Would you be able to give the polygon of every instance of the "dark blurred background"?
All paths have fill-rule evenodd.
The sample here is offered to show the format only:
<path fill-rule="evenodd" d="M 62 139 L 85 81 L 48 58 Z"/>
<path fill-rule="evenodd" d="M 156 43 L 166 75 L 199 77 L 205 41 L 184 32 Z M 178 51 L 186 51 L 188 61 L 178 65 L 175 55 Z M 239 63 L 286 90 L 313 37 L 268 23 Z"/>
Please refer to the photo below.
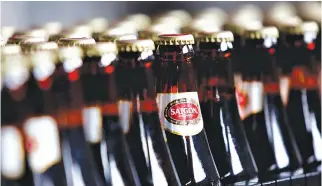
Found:
<path fill-rule="evenodd" d="M 13 26 L 19 29 L 25 29 L 34 26 L 41 25 L 50 21 L 58 21 L 62 22 L 64 26 L 77 24 L 80 21 L 84 21 L 94 17 L 101 16 L 108 18 L 111 21 L 116 20 L 130 13 L 145 13 L 150 15 L 167 10 L 180 8 L 181 9 L 185 9 L 192 13 L 210 6 L 216 6 L 222 8 L 229 13 L 242 4 L 255 4 L 264 10 L 271 6 L 274 2 L 255 2 L 231 1 L 227 2 L 223 1 L 219 2 L 213 1 L 214 2 L 206 1 L 185 1 L 169 2 L 171 1 L 164 2 L 160 1 L 156 2 L 146 2 L 142 1 L 138 2 L 130 1 L 132 2 L 120 1 L 98 2 L 88 2 L 84 1 L 74 2 L 67 1 L 53 2 L 30 2 L 22 1 L 10 2 L 1 2 L 1 26 Z M 291 2 L 296 6 L 298 6 L 300 2 Z"/>

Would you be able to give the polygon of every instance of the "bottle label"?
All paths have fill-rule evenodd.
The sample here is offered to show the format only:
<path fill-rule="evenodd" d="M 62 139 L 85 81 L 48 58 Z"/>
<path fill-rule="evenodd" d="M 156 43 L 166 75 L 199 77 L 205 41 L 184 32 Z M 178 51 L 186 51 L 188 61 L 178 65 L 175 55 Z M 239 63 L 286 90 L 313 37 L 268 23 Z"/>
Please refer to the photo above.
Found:
<path fill-rule="evenodd" d="M 202 115 L 200 109 L 198 96 L 197 92 L 187 92 L 183 93 L 159 93 L 157 98 L 158 102 L 159 110 L 159 116 L 164 128 L 169 131 L 175 134 L 185 136 L 195 135 L 202 131 L 203 127 L 203 120 Z"/>
<path fill-rule="evenodd" d="M 291 81 L 289 77 L 287 76 L 281 76 L 280 79 L 280 93 L 282 101 L 285 107 L 287 105 L 288 101 L 289 92 L 290 88 Z"/>
<path fill-rule="evenodd" d="M 21 134 L 18 128 L 10 126 L 3 126 L 5 127 L 1 127 L 1 171 L 2 175 L 8 178 L 15 179 L 15 178 L 19 178 L 24 174 L 25 166 L 25 159 L 23 143 L 23 139 Z"/>
<path fill-rule="evenodd" d="M 95 106 L 91 107 L 88 107 L 83 109 L 83 114 L 84 130 L 85 136 L 87 141 L 91 143 L 97 143 L 101 142 L 102 138 L 102 116 L 101 111 L 99 107 L 93 107 Z"/>
<path fill-rule="evenodd" d="M 48 116 L 37 117 L 28 119 L 24 125 L 24 131 L 26 135 L 26 142 L 25 146 L 28 153 L 28 158 L 31 169 L 35 172 L 40 173 L 45 171 L 51 166 L 61 161 L 61 152 L 59 136 L 57 125 L 54 119 Z"/>
<path fill-rule="evenodd" d="M 236 96 L 239 113 L 241 119 L 244 120 L 248 115 L 253 114 L 260 112 L 263 108 L 263 99 L 264 87 L 262 82 L 254 81 L 252 82 L 240 82 L 236 88 Z"/>
<path fill-rule="evenodd" d="M 119 116 L 119 121 L 122 127 L 123 131 L 125 134 L 129 132 L 130 126 L 130 122 L 132 110 L 132 102 L 128 101 L 123 101 L 123 100 L 118 102 Z"/>

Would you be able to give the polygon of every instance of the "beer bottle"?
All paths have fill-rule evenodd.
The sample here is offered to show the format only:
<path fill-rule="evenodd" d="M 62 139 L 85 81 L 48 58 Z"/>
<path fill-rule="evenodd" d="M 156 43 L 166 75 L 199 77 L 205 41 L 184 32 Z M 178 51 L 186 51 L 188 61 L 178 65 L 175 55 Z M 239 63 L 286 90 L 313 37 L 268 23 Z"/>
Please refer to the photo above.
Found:
<path fill-rule="evenodd" d="M 49 43 L 43 42 L 41 43 L 32 43 L 28 44 L 28 47 L 24 45 L 24 53 L 29 56 L 31 68 L 30 74 L 31 78 L 28 82 L 28 88 L 29 90 L 27 95 L 28 103 L 28 110 L 30 110 L 29 116 L 24 123 L 24 132 L 27 137 L 27 140 L 25 146 L 28 153 L 28 160 L 31 166 L 34 175 L 35 185 L 40 185 L 38 186 L 49 184 L 56 186 L 62 185 L 63 186 L 67 186 L 67 175 L 66 173 L 63 155 L 63 145 L 61 141 L 61 138 L 58 127 L 58 123 L 55 117 L 55 106 L 54 93 L 51 88 L 52 83 L 51 78 L 55 70 L 56 55 L 55 51 L 58 47 L 56 43 Z"/>
<path fill-rule="evenodd" d="M 61 107 L 58 109 L 58 113 L 59 123 L 63 126 L 59 129 L 63 139 L 66 144 L 66 155 L 72 163 L 70 167 L 68 167 L 73 174 L 72 176 L 74 184 L 79 185 L 79 184 L 92 185 L 103 185 L 103 179 L 99 173 L 94 160 L 93 155 L 86 141 L 83 126 L 83 119 L 82 115 L 84 107 L 87 106 L 84 100 L 84 79 L 81 73 L 81 68 L 84 63 L 83 58 L 84 54 L 81 48 L 76 47 L 79 46 L 94 45 L 95 41 L 90 38 L 85 38 L 81 39 L 73 38 L 68 39 L 67 38 L 58 40 L 60 65 L 57 69 L 57 73 L 53 81 L 53 88 L 56 92 L 57 104 Z M 82 181 L 79 183 L 76 181 Z"/>
<path fill-rule="evenodd" d="M 320 164 L 322 156 L 321 151 L 322 144 L 321 141 L 321 133 L 319 129 L 321 122 L 321 107 L 317 80 L 317 76 L 313 73 L 314 71 L 309 63 L 312 59 L 312 51 L 315 45 L 314 40 L 317 33 L 317 28 L 316 24 L 303 24 L 300 20 L 296 22 L 289 22 L 289 24 L 279 25 L 281 32 L 280 43 L 277 52 L 277 57 L 278 63 L 281 67 L 281 93 L 286 112 L 289 117 L 289 123 L 293 125 L 292 129 L 296 137 L 296 141 L 303 159 L 303 165 L 306 172 L 316 168 Z"/>
<path fill-rule="evenodd" d="M 85 60 L 91 62 L 91 69 L 86 70 L 94 74 L 96 73 L 97 79 L 95 83 L 95 89 L 98 98 L 100 109 L 100 113 L 102 116 L 102 143 L 106 143 L 107 149 L 102 149 L 102 160 L 107 159 L 107 163 L 103 163 L 105 171 L 105 178 L 108 185 L 127 185 L 140 186 L 141 184 L 135 168 L 134 161 L 131 156 L 129 147 L 126 140 L 122 123 L 128 123 L 129 116 L 130 114 L 128 102 L 124 102 L 120 100 L 120 93 L 118 90 L 116 79 L 116 66 L 118 61 L 117 54 L 117 48 L 115 42 L 98 42 L 95 46 L 87 47 Z M 96 131 L 100 129 L 95 128 Z M 100 127 L 98 126 L 92 126 L 93 127 Z"/>
<path fill-rule="evenodd" d="M 237 87 L 237 98 L 240 116 L 243 120 L 245 129 L 256 161 L 258 166 L 260 178 L 264 177 L 265 171 L 269 179 L 269 173 L 272 176 L 287 176 L 301 167 L 302 160 L 298 148 L 296 144 L 294 135 L 284 108 L 283 106 L 279 88 L 279 81 L 276 69 L 276 58 L 275 52 L 277 45 L 277 41 L 279 34 L 276 27 L 266 27 L 256 30 L 247 30 L 244 34 L 243 38 L 245 43 L 244 55 L 243 60 L 244 64 L 243 73 L 243 81 Z M 263 162 L 269 162 L 270 157 L 272 164 L 265 167 Z M 255 100 L 259 105 L 251 106 Z M 266 153 L 266 157 L 261 153 Z M 258 84 L 254 86 L 257 82 Z"/>
<path fill-rule="evenodd" d="M 156 99 L 155 85 L 153 72 L 151 68 L 155 59 L 153 52 L 155 48 L 154 44 L 152 40 L 127 40 L 117 41 L 119 51 L 119 60 L 116 71 L 121 93 L 123 97 L 122 100 L 128 100 L 132 102 L 132 107 L 131 120 L 127 125 L 125 133 L 130 149 L 139 176 L 141 181 L 142 185 L 171 185 L 175 186 L 180 185 L 179 179 L 176 172 L 169 149 L 164 139 L 164 132 L 159 120 L 157 107 L 155 97 Z"/>
<path fill-rule="evenodd" d="M 86 105 L 83 111 L 84 130 L 86 139 L 90 146 L 92 152 L 94 156 L 94 160 L 97 166 L 102 177 L 106 179 L 107 184 L 110 185 L 111 180 L 111 176 L 109 173 L 109 162 L 103 162 L 107 157 L 106 151 L 103 152 L 106 147 L 106 142 L 103 137 L 102 122 L 101 97 L 104 96 L 101 89 L 102 85 L 102 76 L 105 76 L 102 74 L 104 66 L 112 64 L 116 60 L 117 52 L 117 48 L 115 43 L 109 42 L 99 42 L 94 45 L 83 46 L 85 54 L 84 58 L 84 62 L 80 70 L 82 78 L 83 84 L 84 100 Z"/>
<path fill-rule="evenodd" d="M 27 64 L 26 59 L 22 56 L 20 46 L 16 45 L 7 45 L 1 48 L 1 107 L 3 108 L 1 111 L 1 181 L 4 186 L 20 186 L 27 185 L 34 186 L 32 171 L 30 169 L 30 164 L 27 162 L 25 145 L 26 139 L 22 131 L 23 123 L 28 114 L 28 108 L 26 100 L 27 88 L 27 82 L 29 78 L 29 68 Z"/>
<path fill-rule="evenodd" d="M 228 31 L 220 31 L 209 33 L 199 33 L 196 38 L 198 45 L 195 61 L 201 66 L 198 78 L 199 94 L 201 110 L 202 115 L 205 122 L 204 126 L 212 153 L 220 175 L 224 183 L 233 183 L 237 181 L 244 181 L 256 177 L 257 171 L 253 156 L 248 143 L 242 123 L 239 116 L 235 94 L 234 82 L 231 55 L 233 48 L 233 42 L 234 38 L 232 32 Z"/>
<path fill-rule="evenodd" d="M 94 40 L 95 38 L 95 41 L 98 41 L 100 35 L 107 30 L 108 26 L 108 20 L 102 17 L 96 17 L 98 18 L 94 18 L 88 22 L 88 26 L 90 27 L 92 31 L 92 36 Z"/>
<path fill-rule="evenodd" d="M 188 34 L 165 34 L 160 36 L 156 41 L 157 47 L 157 60 L 161 65 L 163 76 L 157 81 L 157 100 L 160 120 L 165 130 L 167 142 L 180 180 L 182 185 L 221 185 L 217 169 L 212 156 L 204 129 L 204 121 L 200 109 L 197 90 L 197 86 L 194 77 L 193 68 L 191 60 L 194 55 L 192 44 L 194 44 L 194 39 L 192 35 Z"/>

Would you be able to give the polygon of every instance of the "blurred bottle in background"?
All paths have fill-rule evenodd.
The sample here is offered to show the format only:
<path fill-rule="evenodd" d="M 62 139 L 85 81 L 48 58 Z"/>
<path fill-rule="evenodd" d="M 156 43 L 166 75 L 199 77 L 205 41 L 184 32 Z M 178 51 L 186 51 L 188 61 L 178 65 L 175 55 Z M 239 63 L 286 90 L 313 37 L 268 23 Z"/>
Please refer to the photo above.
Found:
<path fill-rule="evenodd" d="M 28 142 L 25 135 L 23 135 L 23 124 L 29 113 L 27 98 L 27 83 L 30 77 L 29 74 L 29 68 L 27 60 L 22 54 L 20 46 L 16 45 L 7 45 L 2 47 L 1 48 L 1 106 L 3 109 L 1 111 L 1 181 L 3 185 L 10 186 L 19 186 L 28 185 L 33 186 L 34 184 L 32 169 L 34 165 L 27 161 L 27 150 L 24 143 Z"/>
<path fill-rule="evenodd" d="M 199 95 L 201 110 L 205 124 L 205 129 L 211 150 L 220 175 L 223 182 L 227 184 L 251 179 L 257 176 L 257 168 L 244 131 L 238 112 L 235 94 L 233 70 L 231 56 L 233 48 L 233 43 L 234 39 L 233 34 L 229 31 L 218 31 L 220 32 L 203 33 L 199 33 L 196 38 L 198 45 L 195 61 L 202 67 L 198 71 L 198 81 Z"/>

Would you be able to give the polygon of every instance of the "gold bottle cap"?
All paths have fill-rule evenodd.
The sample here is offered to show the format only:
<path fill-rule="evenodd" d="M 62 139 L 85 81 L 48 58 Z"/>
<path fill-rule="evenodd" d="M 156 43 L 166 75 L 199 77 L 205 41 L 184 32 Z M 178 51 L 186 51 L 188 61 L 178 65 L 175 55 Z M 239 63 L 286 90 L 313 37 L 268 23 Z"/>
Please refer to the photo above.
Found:
<path fill-rule="evenodd" d="M 189 24 L 192 19 L 191 15 L 189 14 L 190 13 L 184 10 L 179 9 L 177 10 L 173 10 L 169 11 L 166 15 L 166 17 L 171 17 L 176 18 L 180 21 L 180 25 L 182 25 L 179 27 L 183 27 Z"/>
<path fill-rule="evenodd" d="M 39 42 L 37 43 L 33 43 L 23 44 L 22 47 L 24 53 L 31 53 L 39 51 L 50 51 L 58 49 L 58 46 L 56 42 Z"/>
<path fill-rule="evenodd" d="M 1 34 L 4 40 L 6 40 L 14 35 L 15 31 L 16 31 L 15 27 L 9 26 L 5 26 L 1 27 Z"/>
<path fill-rule="evenodd" d="M 46 31 L 49 36 L 55 35 L 60 33 L 61 32 L 63 27 L 62 24 L 63 23 L 57 22 L 50 22 L 46 23 L 43 27 Z"/>
<path fill-rule="evenodd" d="M 91 29 L 93 33 L 101 33 L 107 30 L 108 26 L 108 20 L 102 17 L 97 17 L 95 18 L 94 18 L 88 22 L 88 25 Z"/>
<path fill-rule="evenodd" d="M 1 48 L 1 76 L 2 74 L 1 81 L 3 82 L 4 86 L 10 89 L 14 90 L 18 88 L 22 85 L 28 80 L 29 76 L 30 63 L 27 59 L 25 55 L 22 55 L 21 50 L 19 45 L 15 45 L 9 44 Z"/>
<path fill-rule="evenodd" d="M 306 32 L 319 32 L 319 26 L 317 22 L 313 21 L 306 21 L 302 23 L 302 27 L 303 33 Z"/>
<path fill-rule="evenodd" d="M 20 46 L 19 45 L 11 44 L 7 44 L 1 48 L 1 54 L 4 55 L 11 55 L 20 54 L 22 51 Z"/>
<path fill-rule="evenodd" d="M 117 29 L 113 30 L 113 32 L 107 32 L 99 37 L 99 41 L 102 42 L 114 42 L 118 40 L 134 40 L 138 38 L 137 34 L 135 33 L 128 33 L 120 31 L 121 32 L 117 32 Z"/>
<path fill-rule="evenodd" d="M 81 24 L 79 25 L 78 25 L 74 27 L 67 31 L 67 37 L 72 38 L 84 38 L 82 37 L 88 38 L 92 37 L 92 31 L 91 27 L 85 24 Z"/>
<path fill-rule="evenodd" d="M 159 35 L 157 40 L 154 42 L 158 45 L 190 45 L 195 43 L 193 35 L 189 34 L 162 34 L 164 35 Z"/>
<path fill-rule="evenodd" d="M 150 17 L 144 14 L 140 14 L 142 13 L 138 14 L 134 14 L 129 16 L 125 18 L 125 21 L 130 21 L 135 23 L 135 28 L 137 31 L 141 31 L 146 29 L 151 25 L 151 21 Z"/>
<path fill-rule="evenodd" d="M 291 3 L 287 2 L 276 2 L 270 7 L 266 14 L 266 21 L 267 23 L 275 25 L 282 20 L 288 17 L 291 17 L 296 16 L 296 9 Z"/>
<path fill-rule="evenodd" d="M 107 53 L 112 53 L 117 54 L 118 52 L 117 45 L 113 42 L 98 42 L 94 45 L 90 45 L 92 46 L 86 48 L 85 52 L 87 56 L 101 56 Z"/>
<path fill-rule="evenodd" d="M 46 38 L 48 37 L 48 33 L 47 32 L 44 28 L 34 28 L 36 29 L 32 29 L 28 31 L 24 34 L 24 36 L 31 37 L 38 37 L 43 38 L 41 37 Z"/>
<path fill-rule="evenodd" d="M 83 46 L 94 45 L 96 43 L 94 39 L 92 38 L 63 38 L 59 39 L 57 43 L 59 47 L 64 46 Z"/>
<path fill-rule="evenodd" d="M 303 22 L 301 18 L 297 16 L 293 16 L 295 17 L 289 17 L 282 20 L 277 24 L 277 28 L 282 32 L 290 34 L 298 35 L 299 34 L 303 34 Z"/>
<path fill-rule="evenodd" d="M 246 24 L 250 21 L 257 21 L 262 22 L 263 20 L 263 13 L 261 9 L 257 6 L 250 4 L 245 4 L 247 5 L 243 5 L 233 12 L 232 15 L 230 22 L 237 25 L 244 25 L 246 22 Z"/>
<path fill-rule="evenodd" d="M 2 38 L 1 36 L 0 39 L 0 45 L 2 48 L 5 44 L 5 42 Z"/>
<path fill-rule="evenodd" d="M 198 25 L 202 23 L 203 21 L 204 23 L 206 22 L 209 24 L 215 25 L 218 27 L 219 27 L 223 26 L 226 21 L 227 21 L 228 17 L 227 13 L 223 10 L 217 7 L 211 7 L 205 9 L 195 16 L 193 23 Z"/>
<path fill-rule="evenodd" d="M 62 62 L 69 59 L 75 59 L 73 58 L 80 59 L 82 58 L 84 54 L 82 49 L 78 46 L 63 46 L 58 49 L 58 55 L 61 62 L 62 60 Z"/>
<path fill-rule="evenodd" d="M 138 40 L 122 40 L 115 42 L 117 43 L 117 47 L 119 51 L 124 52 L 141 52 L 145 51 L 154 50 L 155 48 L 154 42 L 152 40 L 148 39 L 142 39 Z"/>
<path fill-rule="evenodd" d="M 259 21 L 257 21 L 253 20 L 253 21 L 246 22 L 242 24 L 232 24 L 230 23 L 225 25 L 225 29 L 228 30 L 232 31 L 234 34 L 243 35 L 243 33 L 247 30 L 257 30 L 262 28 L 263 26 L 263 24 Z"/>
<path fill-rule="evenodd" d="M 315 1 L 304 1 L 298 4 L 299 11 L 299 15 L 305 19 L 305 20 L 316 21 L 317 23 L 321 25 L 321 12 L 322 14 L 321 6 L 321 2 Z"/>
<path fill-rule="evenodd" d="M 203 18 L 198 18 L 193 20 L 191 25 L 182 29 L 182 33 L 191 33 L 195 35 L 200 32 L 217 32 L 221 30 L 221 26 L 223 26 L 215 21 L 209 19 Z"/>
<path fill-rule="evenodd" d="M 243 37 L 251 39 L 263 39 L 268 37 L 271 38 L 278 38 L 279 36 L 279 32 L 277 28 L 272 26 L 268 27 L 265 27 L 261 29 L 251 30 L 246 30 L 243 35 Z"/>
<path fill-rule="evenodd" d="M 234 41 L 234 37 L 232 32 L 230 31 L 220 31 L 216 32 L 206 32 L 198 33 L 197 37 L 196 35 L 196 40 L 200 42 L 212 43 L 221 42 L 230 42 Z"/>
<path fill-rule="evenodd" d="M 37 37 L 23 36 L 14 36 L 16 37 L 12 37 L 8 39 L 7 44 L 15 44 L 30 43 L 45 42 L 45 38 L 41 37 Z"/>

